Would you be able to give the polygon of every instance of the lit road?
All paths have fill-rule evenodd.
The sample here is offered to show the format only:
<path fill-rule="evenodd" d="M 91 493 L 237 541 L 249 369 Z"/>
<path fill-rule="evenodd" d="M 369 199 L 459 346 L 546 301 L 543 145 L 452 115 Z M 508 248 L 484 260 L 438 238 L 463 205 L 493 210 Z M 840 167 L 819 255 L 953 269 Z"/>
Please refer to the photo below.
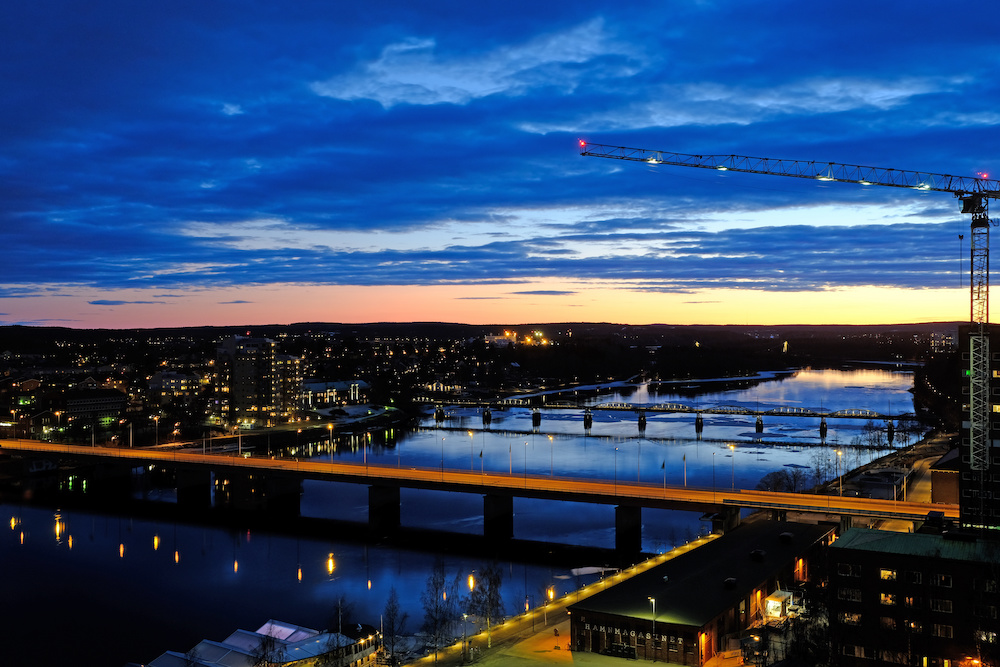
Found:
<path fill-rule="evenodd" d="M 133 461 L 138 465 L 160 463 L 186 467 L 209 467 L 216 470 L 238 470 L 289 473 L 305 478 L 365 484 L 450 491 L 645 507 L 694 510 L 719 509 L 724 507 L 812 512 L 891 519 L 922 520 L 931 511 L 941 512 L 945 518 L 958 519 L 958 505 L 822 495 L 662 485 L 621 481 L 594 480 L 546 475 L 466 471 L 441 468 L 392 467 L 298 459 L 258 458 L 228 454 L 205 454 L 180 450 L 140 449 L 59 444 L 28 440 L 0 440 L 0 452 L 48 453 L 86 459 Z"/>

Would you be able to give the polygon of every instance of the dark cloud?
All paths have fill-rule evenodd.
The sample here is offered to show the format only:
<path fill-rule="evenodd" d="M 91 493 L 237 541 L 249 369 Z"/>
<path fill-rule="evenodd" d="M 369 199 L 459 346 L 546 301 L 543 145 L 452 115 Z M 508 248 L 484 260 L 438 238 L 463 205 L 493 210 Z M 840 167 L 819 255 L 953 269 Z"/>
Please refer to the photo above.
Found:
<path fill-rule="evenodd" d="M 913 289 L 956 286 L 962 268 L 958 238 L 969 227 L 947 195 L 625 163 L 578 156 L 575 139 L 686 152 L 761 155 L 968 174 L 989 169 L 1000 144 L 991 8 L 963 1 L 949 11 L 981 17 L 956 31 L 940 21 L 939 8 L 885 3 L 850 12 L 841 6 L 778 2 L 665 3 L 638 9 L 591 2 L 506 4 L 483 22 L 482 8 L 451 3 L 385 3 L 386 22 L 363 8 L 322 3 L 172 3 L 168 6 L 99 0 L 81 8 L 75 3 L 14 3 L 0 26 L 0 124 L 0 248 L 1 299 L 49 296 L 66 284 L 101 290 L 139 288 L 167 291 L 157 298 L 182 299 L 187 289 L 265 283 L 368 285 L 513 284 L 536 279 L 635 281 L 644 290 L 681 292 L 709 287 L 788 291 L 872 285 Z M 815 220 L 823 207 L 857 219 Z M 92 306 L 163 302 L 90 300 Z M 516 294 L 570 294 L 530 289 Z"/>
<path fill-rule="evenodd" d="M 163 304 L 163 301 L 135 301 L 113 300 L 93 300 L 87 302 L 91 305 L 108 306 L 135 305 Z"/>

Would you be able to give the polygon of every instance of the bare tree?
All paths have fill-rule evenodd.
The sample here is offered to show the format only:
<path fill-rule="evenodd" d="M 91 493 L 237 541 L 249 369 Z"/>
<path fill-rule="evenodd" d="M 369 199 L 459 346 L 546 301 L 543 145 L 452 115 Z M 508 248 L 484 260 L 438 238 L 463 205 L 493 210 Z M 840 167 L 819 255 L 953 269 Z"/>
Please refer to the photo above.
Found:
<path fill-rule="evenodd" d="M 383 613 L 384 631 L 383 640 L 389 653 L 390 664 L 397 664 L 397 659 L 395 654 L 398 641 L 403 634 L 408 614 L 401 611 L 398 597 L 395 587 L 390 587 L 388 596 Z"/>
<path fill-rule="evenodd" d="M 439 648 L 447 636 L 448 630 L 458 618 L 456 594 L 456 587 L 447 583 L 443 560 L 437 559 L 427 580 L 426 588 L 421 597 L 425 614 L 422 629 L 429 634 L 434 644 L 436 662 Z"/>
<path fill-rule="evenodd" d="M 504 617 L 504 605 L 501 592 L 502 576 L 502 569 L 494 562 L 481 570 L 479 580 L 470 595 L 468 602 L 469 613 L 485 619 L 487 634 L 487 647 L 491 647 L 491 625 Z"/>
<path fill-rule="evenodd" d="M 256 648 L 252 651 L 250 656 L 253 667 L 272 667 L 286 662 L 285 655 L 284 645 L 273 636 L 269 634 L 264 634 Z"/>

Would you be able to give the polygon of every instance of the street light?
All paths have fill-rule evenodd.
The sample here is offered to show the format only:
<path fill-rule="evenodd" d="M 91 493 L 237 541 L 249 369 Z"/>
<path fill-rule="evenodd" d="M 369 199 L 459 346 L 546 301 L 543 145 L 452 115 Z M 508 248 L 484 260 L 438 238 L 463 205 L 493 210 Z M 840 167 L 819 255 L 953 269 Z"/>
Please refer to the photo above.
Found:
<path fill-rule="evenodd" d="M 615 452 L 614 457 L 614 485 L 615 495 L 617 492 L 617 456 L 618 448 L 616 447 L 614 451 Z"/>
<path fill-rule="evenodd" d="M 158 445 L 158 427 L 159 415 L 155 415 L 153 418 L 155 423 L 155 436 L 154 443 L 157 447 Z"/>
<path fill-rule="evenodd" d="M 837 458 L 836 460 L 837 464 L 837 474 L 839 486 L 839 495 L 842 496 L 843 487 L 842 486 L 842 478 L 839 471 L 839 463 L 842 452 L 841 450 L 836 450 Z"/>
<path fill-rule="evenodd" d="M 526 488 L 526 458 L 527 454 L 528 442 L 527 441 L 523 444 L 525 445 L 524 452 L 524 463 L 523 474 L 524 484 Z"/>
<path fill-rule="evenodd" d="M 651 603 L 652 607 L 652 638 L 654 651 L 653 660 L 655 663 L 656 653 L 656 644 L 655 621 L 656 616 L 655 609 L 655 598 L 649 596 L 648 599 Z"/>
<path fill-rule="evenodd" d="M 732 461 L 732 490 L 735 491 L 735 454 L 734 456 L 735 448 L 735 444 L 729 444 L 728 446 L 731 452 L 730 457 L 731 455 Z"/>
<path fill-rule="evenodd" d="M 550 477 L 553 476 L 554 465 L 553 464 L 553 436 L 548 434 L 548 438 L 550 443 Z"/>
<path fill-rule="evenodd" d="M 462 655 L 462 659 L 464 665 L 466 661 L 467 633 L 467 620 L 468 614 L 466 613 L 462 613 L 463 621 L 463 636 Z"/>

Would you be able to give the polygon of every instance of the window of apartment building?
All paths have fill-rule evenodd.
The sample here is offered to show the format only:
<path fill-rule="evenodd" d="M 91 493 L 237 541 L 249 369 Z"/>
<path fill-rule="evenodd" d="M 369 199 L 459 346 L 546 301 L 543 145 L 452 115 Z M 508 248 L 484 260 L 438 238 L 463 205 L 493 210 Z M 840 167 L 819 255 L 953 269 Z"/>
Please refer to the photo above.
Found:
<path fill-rule="evenodd" d="M 851 644 L 845 644 L 842 648 L 842 654 L 846 656 L 850 656 L 862 658 L 866 657 L 864 647 Z"/>
<path fill-rule="evenodd" d="M 951 625 L 939 624 L 933 624 L 931 633 L 933 637 L 949 638 L 953 638 L 953 628 Z"/>
<path fill-rule="evenodd" d="M 913 634 L 918 634 L 922 633 L 923 629 L 922 622 L 915 620 L 904 620 L 903 624 L 905 629 L 909 632 Z"/>
<path fill-rule="evenodd" d="M 993 619 L 997 619 L 997 607 L 994 605 L 982 604 L 980 605 L 976 605 L 975 610 L 975 615 L 980 618 Z"/>
<path fill-rule="evenodd" d="M 943 599 L 938 599 L 932 598 L 930 602 L 930 607 L 932 611 L 946 613 L 952 613 L 953 605 L 951 600 Z"/>
<path fill-rule="evenodd" d="M 935 586 L 950 588 L 952 587 L 952 576 L 949 574 L 934 574 L 931 578 L 931 584 Z"/>
<path fill-rule="evenodd" d="M 974 586 L 976 590 L 985 592 L 996 593 L 997 591 L 997 579 L 988 579 L 976 578 L 974 581 Z"/>
<path fill-rule="evenodd" d="M 896 594 L 883 592 L 880 595 L 880 604 L 889 606 L 896 605 L 897 601 Z"/>
<path fill-rule="evenodd" d="M 884 569 L 880 569 L 880 579 L 884 581 L 895 581 L 897 578 L 897 571 L 894 569 Z"/>
<path fill-rule="evenodd" d="M 906 574 L 906 579 L 907 583 L 912 584 L 918 585 L 922 583 L 922 573 L 919 571 L 908 571 Z"/>
<path fill-rule="evenodd" d="M 842 612 L 840 615 L 840 620 L 842 624 L 855 626 L 860 625 L 862 617 L 860 613 L 850 612 Z"/>
<path fill-rule="evenodd" d="M 837 571 L 839 575 L 844 576 L 861 577 L 860 565 L 851 563 L 838 563 Z"/>
<path fill-rule="evenodd" d="M 861 589 L 842 587 L 838 589 L 838 599 L 853 602 L 861 602 Z"/>
<path fill-rule="evenodd" d="M 886 617 L 884 616 L 880 618 L 880 627 L 885 630 L 890 630 L 895 631 L 897 626 L 896 619 L 891 617 Z"/>
<path fill-rule="evenodd" d="M 922 604 L 922 599 L 918 596 L 906 596 L 904 599 L 904 606 L 912 608 L 919 608 Z"/>

